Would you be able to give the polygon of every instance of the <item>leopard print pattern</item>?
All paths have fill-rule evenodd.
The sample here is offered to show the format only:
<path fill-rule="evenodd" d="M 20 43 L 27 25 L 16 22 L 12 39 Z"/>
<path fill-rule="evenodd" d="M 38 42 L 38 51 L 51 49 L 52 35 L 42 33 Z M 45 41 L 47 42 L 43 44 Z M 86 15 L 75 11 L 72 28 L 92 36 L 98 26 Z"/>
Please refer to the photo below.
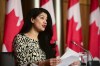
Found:
<path fill-rule="evenodd" d="M 18 66 L 21 66 L 27 63 L 31 63 L 41 61 L 46 59 L 46 56 L 44 50 L 43 52 L 39 46 L 39 42 L 26 36 L 25 34 L 19 34 L 14 38 L 13 47 L 14 51 L 15 55 L 14 53 Z"/>

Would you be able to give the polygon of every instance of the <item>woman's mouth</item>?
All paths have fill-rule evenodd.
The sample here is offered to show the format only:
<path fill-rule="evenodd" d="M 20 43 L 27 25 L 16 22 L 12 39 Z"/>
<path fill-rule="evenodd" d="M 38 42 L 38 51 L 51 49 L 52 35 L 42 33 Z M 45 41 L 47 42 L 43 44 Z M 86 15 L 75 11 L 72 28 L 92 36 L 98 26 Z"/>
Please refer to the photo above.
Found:
<path fill-rule="evenodd" d="M 42 25 L 43 28 L 46 28 L 46 25 Z"/>

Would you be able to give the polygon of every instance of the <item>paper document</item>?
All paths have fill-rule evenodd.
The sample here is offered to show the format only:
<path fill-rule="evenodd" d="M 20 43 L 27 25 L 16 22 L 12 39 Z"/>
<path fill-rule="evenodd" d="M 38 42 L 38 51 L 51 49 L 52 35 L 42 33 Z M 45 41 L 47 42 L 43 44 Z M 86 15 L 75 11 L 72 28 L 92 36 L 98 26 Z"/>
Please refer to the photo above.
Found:
<path fill-rule="evenodd" d="M 75 56 L 70 56 L 66 58 L 61 60 L 61 63 L 56 66 L 68 66 L 74 62 L 75 61 L 79 60 L 79 58 Z"/>
<path fill-rule="evenodd" d="M 56 66 L 68 66 L 74 62 L 79 60 L 79 58 L 80 54 L 68 48 L 67 49 L 67 50 L 61 58 L 61 63 L 60 63 Z"/>

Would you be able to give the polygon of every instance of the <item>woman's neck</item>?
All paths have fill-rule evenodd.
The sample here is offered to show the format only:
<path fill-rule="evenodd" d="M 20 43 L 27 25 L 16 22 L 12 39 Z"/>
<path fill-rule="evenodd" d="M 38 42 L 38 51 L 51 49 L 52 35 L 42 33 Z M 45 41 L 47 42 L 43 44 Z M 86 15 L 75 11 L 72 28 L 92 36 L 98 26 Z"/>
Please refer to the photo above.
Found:
<path fill-rule="evenodd" d="M 27 33 L 26 34 L 27 36 L 32 39 L 37 40 L 38 40 L 38 35 L 40 33 L 33 28 Z"/>

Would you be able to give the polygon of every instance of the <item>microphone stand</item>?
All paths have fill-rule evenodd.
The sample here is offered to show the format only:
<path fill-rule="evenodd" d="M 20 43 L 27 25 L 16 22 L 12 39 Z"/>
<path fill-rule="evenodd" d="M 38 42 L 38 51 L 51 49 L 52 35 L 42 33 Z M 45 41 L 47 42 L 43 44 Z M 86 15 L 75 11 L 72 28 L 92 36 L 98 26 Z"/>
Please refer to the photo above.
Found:
<path fill-rule="evenodd" d="M 75 42 L 73 41 L 71 41 L 71 43 L 77 46 L 83 50 L 87 53 L 87 64 L 89 60 L 89 54 L 91 58 L 91 61 L 93 61 L 93 58 L 91 54 L 88 50 L 85 49 L 81 46 Z M 93 66 L 91 64 L 93 63 L 91 63 L 87 66 Z"/>

